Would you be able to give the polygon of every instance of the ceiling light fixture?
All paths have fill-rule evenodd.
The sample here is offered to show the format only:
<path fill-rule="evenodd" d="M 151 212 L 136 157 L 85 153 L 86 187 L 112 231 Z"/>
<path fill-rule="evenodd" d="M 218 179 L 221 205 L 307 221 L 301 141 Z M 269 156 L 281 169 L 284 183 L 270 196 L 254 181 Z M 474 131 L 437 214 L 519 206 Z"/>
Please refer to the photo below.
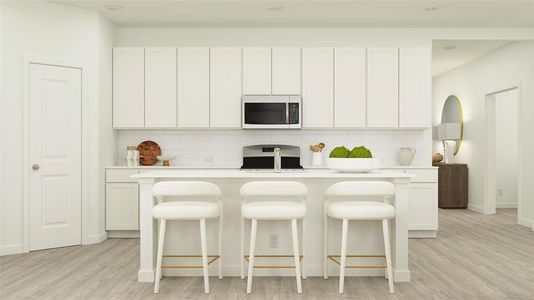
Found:
<path fill-rule="evenodd" d="M 271 4 L 266 7 L 271 11 L 279 11 L 283 9 L 284 7 L 284 5 L 280 4 Z"/>
<path fill-rule="evenodd" d="M 104 6 L 104 7 L 106 10 L 114 12 L 117 11 L 121 10 L 123 7 L 119 5 L 111 4 L 107 5 Z"/>
<path fill-rule="evenodd" d="M 457 48 L 457 46 L 451 45 L 447 45 L 449 46 L 444 46 L 443 49 L 448 50 L 453 50 Z"/>
<path fill-rule="evenodd" d="M 442 8 L 443 7 L 439 4 L 430 4 L 425 6 L 422 8 L 426 11 L 436 11 Z"/>

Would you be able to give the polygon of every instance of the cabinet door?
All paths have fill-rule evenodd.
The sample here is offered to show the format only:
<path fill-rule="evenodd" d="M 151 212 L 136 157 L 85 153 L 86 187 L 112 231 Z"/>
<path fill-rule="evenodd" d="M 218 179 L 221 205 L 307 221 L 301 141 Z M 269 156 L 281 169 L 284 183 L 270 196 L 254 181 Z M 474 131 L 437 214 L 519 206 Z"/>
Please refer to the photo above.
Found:
<path fill-rule="evenodd" d="M 431 105 L 431 52 L 430 48 L 400 48 L 399 55 L 399 127 L 430 127 Z"/>
<path fill-rule="evenodd" d="M 301 94 L 301 52 L 300 48 L 272 48 L 272 94 L 279 94 L 283 95 L 292 94 Z"/>
<path fill-rule="evenodd" d="M 106 183 L 106 230 L 139 230 L 138 221 L 138 183 Z"/>
<path fill-rule="evenodd" d="M 437 200 L 438 198 L 437 183 L 410 183 L 409 214 L 408 230 L 438 230 L 438 205 Z"/>
<path fill-rule="evenodd" d="M 166 127 L 172 128 L 177 126 L 177 122 L 176 118 L 177 112 L 176 81 L 176 48 L 145 48 L 145 127 L 159 128 Z"/>
<path fill-rule="evenodd" d="M 243 48 L 243 94 L 249 94 L 264 95 L 271 94 L 271 48 Z"/>
<path fill-rule="evenodd" d="M 329 128 L 333 127 L 333 95 L 334 97 L 333 78 L 334 69 L 333 62 L 333 48 L 302 48 L 302 99 L 303 127 L 310 128 Z"/>
<path fill-rule="evenodd" d="M 242 83 L 241 48 L 210 48 L 210 127 L 215 128 L 241 128 L 241 109 Z"/>
<path fill-rule="evenodd" d="M 398 57 L 398 48 L 368 48 L 367 53 L 367 127 L 384 127 L 389 128 L 394 127 L 398 127 Z"/>
<path fill-rule="evenodd" d="M 140 128 L 144 127 L 144 48 L 124 48 L 120 47 L 113 49 L 113 127 L 118 128 Z"/>
<path fill-rule="evenodd" d="M 187 128 L 209 128 L 209 48 L 178 48 L 178 127 Z"/>
<path fill-rule="evenodd" d="M 362 127 L 366 126 L 366 48 L 335 48 L 334 84 L 335 106 L 335 127 L 342 127 L 347 128 Z"/>

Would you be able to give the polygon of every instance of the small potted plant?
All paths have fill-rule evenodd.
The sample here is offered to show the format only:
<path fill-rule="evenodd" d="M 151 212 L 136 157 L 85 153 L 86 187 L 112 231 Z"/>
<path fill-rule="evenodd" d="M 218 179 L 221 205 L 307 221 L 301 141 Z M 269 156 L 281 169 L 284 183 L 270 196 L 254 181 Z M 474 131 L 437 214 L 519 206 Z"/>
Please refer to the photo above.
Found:
<path fill-rule="evenodd" d="M 350 150 L 343 146 L 340 146 L 333 149 L 330 153 L 328 160 L 328 167 L 341 172 L 350 172 L 359 173 L 366 172 L 380 168 L 382 161 L 380 158 L 373 158 L 371 151 L 367 148 L 363 146 L 355 147 L 351 150 Z"/>

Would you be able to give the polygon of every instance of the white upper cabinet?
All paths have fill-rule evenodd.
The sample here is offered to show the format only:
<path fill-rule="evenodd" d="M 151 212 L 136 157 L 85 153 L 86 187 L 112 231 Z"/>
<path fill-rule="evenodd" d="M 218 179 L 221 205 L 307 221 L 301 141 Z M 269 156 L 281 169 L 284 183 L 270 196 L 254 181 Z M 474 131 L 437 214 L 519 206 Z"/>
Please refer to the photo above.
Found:
<path fill-rule="evenodd" d="M 385 127 L 387 128 L 398 127 L 399 124 L 398 119 L 399 110 L 398 85 L 399 76 L 398 69 L 398 48 L 367 48 L 367 127 Z"/>
<path fill-rule="evenodd" d="M 431 122 L 430 118 L 431 114 L 431 49 L 427 47 L 421 47 L 417 48 L 400 48 L 399 53 L 399 77 L 400 81 L 399 88 L 399 127 L 429 127 Z"/>
<path fill-rule="evenodd" d="M 330 128 L 334 126 L 333 117 L 334 113 L 333 109 L 334 97 L 334 65 L 333 48 L 302 48 L 302 96 L 303 118 L 303 127 L 308 128 Z"/>
<path fill-rule="evenodd" d="M 257 47 L 253 48 L 243 48 L 243 94 L 249 94 L 264 95 L 271 94 L 271 48 L 266 48 Z"/>
<path fill-rule="evenodd" d="M 334 113 L 335 127 L 349 128 L 362 127 L 366 126 L 366 48 L 335 48 L 334 85 L 335 104 Z"/>
<path fill-rule="evenodd" d="M 210 48 L 210 127 L 215 128 L 241 128 L 241 109 L 242 83 L 241 48 Z"/>
<path fill-rule="evenodd" d="M 272 48 L 272 94 L 301 94 L 301 48 Z"/>
<path fill-rule="evenodd" d="M 209 100 L 210 96 L 209 85 L 209 48 L 178 48 L 178 127 L 185 128 L 205 128 L 209 127 Z"/>
<path fill-rule="evenodd" d="M 176 48 L 145 48 L 145 127 L 150 128 L 173 128 L 177 126 L 177 119 L 176 76 Z"/>
<path fill-rule="evenodd" d="M 144 48 L 123 48 L 119 47 L 113 49 L 113 127 L 118 128 L 144 128 Z"/>

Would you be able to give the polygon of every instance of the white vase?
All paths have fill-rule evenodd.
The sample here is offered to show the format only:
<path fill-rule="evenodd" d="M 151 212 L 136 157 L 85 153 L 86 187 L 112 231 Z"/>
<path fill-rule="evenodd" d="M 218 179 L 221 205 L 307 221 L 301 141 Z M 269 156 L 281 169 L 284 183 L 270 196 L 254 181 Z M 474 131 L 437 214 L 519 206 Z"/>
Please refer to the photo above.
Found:
<path fill-rule="evenodd" d="M 444 163 L 449 164 L 449 163 L 453 163 L 455 148 L 456 150 L 456 141 L 452 140 L 447 140 L 443 142 L 444 144 Z"/>
<path fill-rule="evenodd" d="M 312 166 L 321 166 L 323 165 L 322 152 L 313 152 L 312 155 Z"/>
<path fill-rule="evenodd" d="M 401 148 L 398 154 L 398 159 L 401 165 L 403 166 L 407 166 L 411 165 L 411 164 L 416 153 L 416 152 L 415 148 Z"/>

